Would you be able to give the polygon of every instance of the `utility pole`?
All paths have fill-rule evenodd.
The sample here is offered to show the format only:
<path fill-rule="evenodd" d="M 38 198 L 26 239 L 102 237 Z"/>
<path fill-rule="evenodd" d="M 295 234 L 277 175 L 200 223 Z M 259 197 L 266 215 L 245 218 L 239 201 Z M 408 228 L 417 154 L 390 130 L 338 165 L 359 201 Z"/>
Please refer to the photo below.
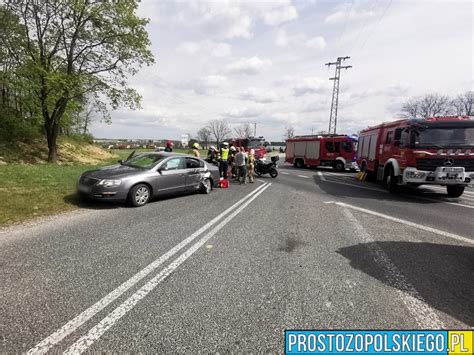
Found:
<path fill-rule="evenodd" d="M 333 80 L 334 82 L 332 98 L 329 126 L 328 134 L 336 134 L 337 123 L 338 103 L 339 88 L 340 76 L 340 69 L 348 69 L 353 67 L 351 66 L 341 66 L 342 62 L 351 57 L 347 56 L 344 57 L 337 57 L 336 62 L 330 62 L 325 64 L 328 68 L 335 64 L 335 74 L 333 78 L 329 78 L 329 80 Z"/>

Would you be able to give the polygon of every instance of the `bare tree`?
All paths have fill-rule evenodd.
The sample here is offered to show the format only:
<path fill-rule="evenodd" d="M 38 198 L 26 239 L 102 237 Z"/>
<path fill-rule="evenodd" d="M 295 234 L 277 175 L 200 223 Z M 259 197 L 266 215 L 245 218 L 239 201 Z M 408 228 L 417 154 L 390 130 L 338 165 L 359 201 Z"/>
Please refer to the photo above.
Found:
<path fill-rule="evenodd" d="M 197 133 L 197 137 L 201 144 L 202 145 L 206 147 L 209 145 L 211 136 L 212 134 L 209 128 L 205 127 L 202 127 Z"/>
<path fill-rule="evenodd" d="M 473 116 L 474 114 L 474 91 L 471 90 L 464 93 L 456 97 L 451 103 L 455 114 L 461 116 Z"/>
<path fill-rule="evenodd" d="M 402 107 L 402 113 L 405 117 L 414 118 L 423 118 L 439 116 L 448 115 L 452 113 L 452 109 L 451 102 L 448 96 L 436 94 L 429 94 L 423 96 L 411 99 L 405 103 Z"/>
<path fill-rule="evenodd" d="M 253 134 L 253 130 L 250 124 L 251 123 L 245 123 L 233 128 L 236 134 L 239 138 L 248 138 L 252 136 Z"/>
<path fill-rule="evenodd" d="M 288 125 L 285 129 L 285 134 L 284 136 L 288 139 L 293 138 L 294 136 L 294 127 L 292 125 Z"/>
<path fill-rule="evenodd" d="M 211 120 L 209 123 L 207 128 L 208 128 L 215 140 L 218 146 L 222 141 L 223 141 L 230 135 L 231 131 L 231 130 L 227 122 L 228 121 L 220 120 L 215 119 L 217 120 Z"/>

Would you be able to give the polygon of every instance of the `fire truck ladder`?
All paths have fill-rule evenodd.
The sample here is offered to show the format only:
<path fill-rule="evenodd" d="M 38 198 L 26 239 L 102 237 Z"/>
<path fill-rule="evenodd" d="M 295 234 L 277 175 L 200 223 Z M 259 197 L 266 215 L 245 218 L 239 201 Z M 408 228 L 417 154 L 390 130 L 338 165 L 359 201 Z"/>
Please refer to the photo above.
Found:
<path fill-rule="evenodd" d="M 328 133 L 331 134 L 336 134 L 337 121 L 338 105 L 339 86 L 340 78 L 340 69 L 348 69 L 353 67 L 351 66 L 341 66 L 342 62 L 351 57 L 346 56 L 344 57 L 337 57 L 337 61 L 324 64 L 329 67 L 335 64 L 335 73 L 334 77 L 329 79 L 334 81 L 332 98 L 330 116 L 329 126 Z"/>

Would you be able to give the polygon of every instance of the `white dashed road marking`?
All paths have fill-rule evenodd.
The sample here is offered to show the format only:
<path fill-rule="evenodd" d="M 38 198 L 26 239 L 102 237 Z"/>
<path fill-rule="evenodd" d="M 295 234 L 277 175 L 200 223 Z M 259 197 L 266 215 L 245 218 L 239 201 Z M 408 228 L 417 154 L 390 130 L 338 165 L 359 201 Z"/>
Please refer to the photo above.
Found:
<path fill-rule="evenodd" d="M 298 177 L 305 178 L 310 178 L 308 176 L 304 175 L 297 175 Z"/>

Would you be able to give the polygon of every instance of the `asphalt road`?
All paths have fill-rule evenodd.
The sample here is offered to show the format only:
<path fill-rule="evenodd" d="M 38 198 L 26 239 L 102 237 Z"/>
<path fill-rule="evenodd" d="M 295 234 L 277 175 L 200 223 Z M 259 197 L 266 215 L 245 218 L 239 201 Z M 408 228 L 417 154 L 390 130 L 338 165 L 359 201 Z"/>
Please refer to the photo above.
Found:
<path fill-rule="evenodd" d="M 142 208 L 131 208 L 121 205 L 91 205 L 73 213 L 0 232 L 0 352 L 89 351 L 144 352 L 283 352 L 284 329 L 361 328 L 466 328 L 474 326 L 474 188 L 458 199 L 448 199 L 439 188 L 404 190 L 398 195 L 388 194 L 379 184 L 357 181 L 352 173 L 335 174 L 330 170 L 301 170 L 282 165 L 278 178 L 261 177 L 257 183 L 215 190 L 209 195 L 189 195 L 155 201 Z"/>

